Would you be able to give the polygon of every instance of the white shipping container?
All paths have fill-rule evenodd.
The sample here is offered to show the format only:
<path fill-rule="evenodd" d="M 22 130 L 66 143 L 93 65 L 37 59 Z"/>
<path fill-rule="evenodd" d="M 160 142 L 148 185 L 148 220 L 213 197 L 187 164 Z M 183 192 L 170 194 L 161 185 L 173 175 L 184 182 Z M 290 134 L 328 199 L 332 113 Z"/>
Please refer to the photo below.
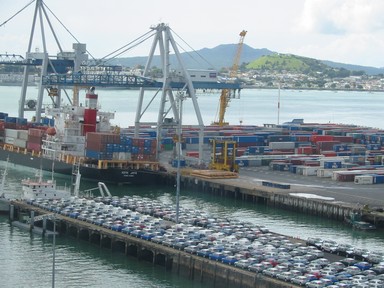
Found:
<path fill-rule="evenodd" d="M 374 184 L 374 177 L 371 175 L 357 175 L 359 176 L 355 176 L 354 183 L 357 184 Z"/>
<path fill-rule="evenodd" d="M 5 129 L 5 136 L 8 137 L 17 138 L 18 136 L 18 134 L 19 130 L 15 129 Z"/>
<path fill-rule="evenodd" d="M 296 165 L 296 172 L 295 174 L 299 175 L 303 175 L 303 170 L 304 170 L 306 166 L 302 165 L 298 165 L 297 167 Z"/>
<path fill-rule="evenodd" d="M 15 139 L 15 138 L 7 136 L 5 138 L 5 143 L 8 144 L 14 145 Z"/>
<path fill-rule="evenodd" d="M 269 144 L 269 148 L 272 149 L 278 150 L 283 149 L 294 149 L 295 147 L 295 142 L 270 142 Z"/>
<path fill-rule="evenodd" d="M 18 133 L 17 138 L 23 140 L 28 140 L 28 130 L 18 130 Z"/>
<path fill-rule="evenodd" d="M 118 151 L 119 155 L 118 159 L 121 160 L 131 160 L 131 153 L 127 152 L 119 152 Z"/>
<path fill-rule="evenodd" d="M 346 170 L 344 169 L 329 169 L 319 168 L 321 169 L 317 170 L 317 177 L 326 178 L 331 178 L 333 176 L 333 172 L 335 171 Z"/>
<path fill-rule="evenodd" d="M 318 166 L 304 166 L 303 173 L 304 176 L 317 176 L 317 172 L 319 168 Z"/>
<path fill-rule="evenodd" d="M 16 139 L 15 138 L 14 143 L 13 145 L 21 148 L 26 148 L 27 146 L 27 140 L 21 139 Z"/>

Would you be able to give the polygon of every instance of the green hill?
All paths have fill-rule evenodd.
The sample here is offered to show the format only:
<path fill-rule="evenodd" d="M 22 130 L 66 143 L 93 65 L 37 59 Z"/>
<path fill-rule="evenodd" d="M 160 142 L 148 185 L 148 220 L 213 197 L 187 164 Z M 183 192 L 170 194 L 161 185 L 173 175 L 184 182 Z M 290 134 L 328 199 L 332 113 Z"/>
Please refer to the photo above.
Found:
<path fill-rule="evenodd" d="M 280 72 L 287 71 L 285 72 L 306 73 L 315 71 L 322 72 L 330 68 L 318 60 L 309 58 L 302 57 L 294 55 L 276 53 L 276 54 L 269 55 L 263 56 L 251 62 L 246 66 L 248 69 L 252 69 L 266 71 L 275 71 Z"/>
<path fill-rule="evenodd" d="M 262 72 L 281 73 L 290 73 L 288 72 L 305 74 L 308 76 L 314 76 L 318 77 L 320 74 L 324 77 L 347 77 L 353 75 L 363 75 L 364 71 L 361 70 L 357 71 L 353 71 L 346 69 L 342 67 L 334 67 L 327 65 L 322 61 L 310 58 L 298 56 L 296 55 L 275 53 L 275 54 L 263 56 L 249 63 L 246 67 L 248 69 L 258 70 Z"/>

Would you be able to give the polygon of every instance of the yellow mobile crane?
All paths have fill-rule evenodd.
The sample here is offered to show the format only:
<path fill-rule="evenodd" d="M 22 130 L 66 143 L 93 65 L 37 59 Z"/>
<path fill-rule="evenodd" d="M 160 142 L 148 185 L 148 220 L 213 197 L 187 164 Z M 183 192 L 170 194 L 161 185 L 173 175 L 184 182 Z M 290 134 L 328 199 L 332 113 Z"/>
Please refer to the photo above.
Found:
<path fill-rule="evenodd" d="M 219 117 L 218 121 L 213 122 L 213 125 L 217 125 L 221 126 L 228 125 L 228 123 L 226 123 L 224 119 L 225 113 L 231 98 L 233 97 L 232 92 L 234 95 L 234 92 L 229 89 L 222 89 L 220 98 L 219 107 Z M 237 75 L 238 68 L 241 54 L 243 45 L 244 39 L 246 35 L 247 31 L 244 30 L 239 33 L 240 39 L 238 43 L 237 50 L 233 63 L 233 65 L 230 71 L 230 76 L 229 74 L 230 80 L 228 81 L 234 81 Z"/>

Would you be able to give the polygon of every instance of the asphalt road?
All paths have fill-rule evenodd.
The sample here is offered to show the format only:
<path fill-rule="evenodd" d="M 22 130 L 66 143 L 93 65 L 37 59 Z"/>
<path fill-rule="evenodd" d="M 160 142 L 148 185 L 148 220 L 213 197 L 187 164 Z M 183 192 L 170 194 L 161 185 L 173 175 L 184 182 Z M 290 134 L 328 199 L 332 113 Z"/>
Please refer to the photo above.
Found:
<path fill-rule="evenodd" d="M 356 204 L 356 208 L 361 208 L 365 205 L 367 205 L 371 208 L 384 208 L 384 184 L 370 184 L 366 185 L 356 184 L 353 182 L 342 182 L 333 180 L 330 178 L 323 178 L 315 176 L 305 176 L 292 173 L 285 171 L 272 171 L 266 166 L 259 167 L 242 167 L 240 170 L 239 180 L 248 182 L 257 185 L 261 185 L 261 181 L 269 181 L 284 184 L 290 184 L 291 188 L 286 193 L 301 193 L 310 194 L 306 197 L 319 198 L 323 198 L 324 200 L 337 201 Z"/>

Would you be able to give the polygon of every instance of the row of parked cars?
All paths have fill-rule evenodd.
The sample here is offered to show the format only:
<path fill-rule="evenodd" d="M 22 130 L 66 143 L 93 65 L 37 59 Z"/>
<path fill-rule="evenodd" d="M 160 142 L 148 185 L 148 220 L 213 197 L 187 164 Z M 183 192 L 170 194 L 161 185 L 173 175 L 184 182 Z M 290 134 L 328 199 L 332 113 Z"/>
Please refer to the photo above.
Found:
<path fill-rule="evenodd" d="M 333 240 L 322 239 L 315 237 L 311 237 L 306 240 L 307 245 L 314 246 L 323 251 L 334 254 L 341 255 L 357 259 L 364 260 L 374 263 L 384 262 L 384 253 L 377 251 L 370 251 L 370 250 L 352 246 L 352 245 L 345 243 L 338 243 Z"/>
<path fill-rule="evenodd" d="M 337 244 L 315 238 L 309 238 L 306 242 L 270 232 L 265 226 L 257 226 L 250 223 L 216 217 L 206 212 L 180 207 L 178 217 L 179 221 L 176 225 L 176 207 L 154 200 L 137 196 L 125 196 L 123 197 L 100 197 L 92 199 L 74 198 L 67 200 L 33 200 L 30 204 L 58 213 L 136 237 L 180 250 L 212 260 L 271 277 L 297 285 L 312 287 L 384 287 L 384 260 L 373 262 L 368 260 L 369 253 L 353 258 L 348 253 L 341 261 L 332 262 L 327 258 L 328 252 L 335 253 L 340 252 L 328 250 L 328 245 L 333 247 Z"/>

